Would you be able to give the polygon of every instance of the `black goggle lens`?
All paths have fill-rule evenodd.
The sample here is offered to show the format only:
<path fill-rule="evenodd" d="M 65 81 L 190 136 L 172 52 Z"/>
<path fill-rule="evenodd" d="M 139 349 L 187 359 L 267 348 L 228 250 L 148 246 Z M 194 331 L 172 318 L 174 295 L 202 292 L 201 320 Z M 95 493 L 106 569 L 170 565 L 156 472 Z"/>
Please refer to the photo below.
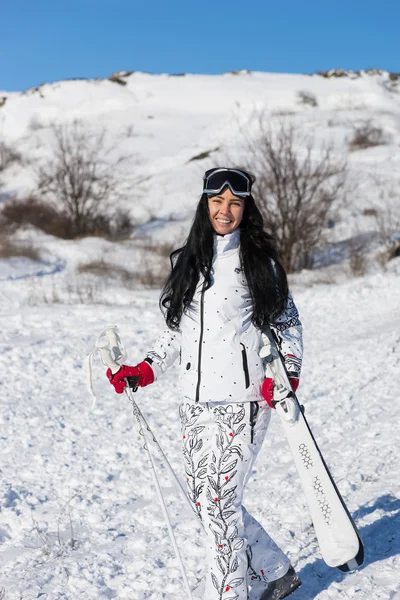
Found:
<path fill-rule="evenodd" d="M 205 190 L 220 190 L 225 183 L 229 182 L 231 189 L 232 189 L 240 193 L 249 193 L 251 188 L 251 180 L 244 174 L 238 172 L 223 170 L 212 174 L 205 180 Z"/>

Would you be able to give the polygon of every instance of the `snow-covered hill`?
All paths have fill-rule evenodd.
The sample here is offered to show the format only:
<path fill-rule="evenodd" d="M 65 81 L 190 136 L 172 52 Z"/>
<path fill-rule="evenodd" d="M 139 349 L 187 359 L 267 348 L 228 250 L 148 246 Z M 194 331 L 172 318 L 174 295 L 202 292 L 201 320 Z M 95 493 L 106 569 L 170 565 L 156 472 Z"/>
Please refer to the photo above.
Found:
<path fill-rule="evenodd" d="M 120 72 L 105 80 L 73 80 L 41 85 L 22 93 L 2 93 L 0 112 L 0 139 L 20 154 L 23 160 L 9 165 L 1 174 L 3 200 L 12 195 L 25 197 L 35 189 L 35 165 L 50 158 L 53 152 L 54 142 L 51 126 L 80 119 L 91 132 L 106 130 L 106 144 L 113 149 L 110 160 L 126 157 L 119 169 L 120 179 L 124 181 L 124 194 L 111 202 L 128 210 L 134 221 L 142 225 L 135 232 L 132 238 L 145 237 L 178 245 L 185 237 L 201 192 L 201 176 L 208 167 L 231 160 L 239 162 L 245 157 L 244 135 L 254 130 L 254 115 L 262 112 L 271 127 L 284 121 L 293 123 L 315 138 L 316 148 L 327 142 L 334 143 L 337 156 L 348 157 L 350 169 L 350 192 L 329 235 L 336 243 L 376 229 L 374 214 L 389 203 L 400 202 L 400 88 L 398 75 L 377 71 L 357 73 L 334 71 L 321 75 L 288 75 L 241 71 L 217 76 L 195 75 L 156 75 Z M 57 264 L 64 262 L 66 271 L 76 272 L 79 262 L 100 259 L 116 265 L 121 259 L 120 245 L 82 241 L 56 244 Z M 349 153 L 349 142 L 355 127 L 367 123 L 381 130 L 381 145 Z M 24 236 L 41 253 L 54 253 L 54 243 L 35 233 L 25 232 Z M 129 250 L 137 257 L 135 243 Z"/>
<path fill-rule="evenodd" d="M 39 255 L 0 258 L 0 599 L 95 600 L 106 598 L 137 600 L 187 600 L 153 487 L 147 457 L 128 404 L 112 393 L 99 363 L 95 365 L 96 408 L 92 409 L 82 364 L 103 326 L 118 323 L 132 362 L 140 360 L 163 326 L 155 291 L 141 290 L 132 274 L 159 257 L 159 242 L 182 242 L 200 193 L 202 172 L 228 155 L 240 160 L 243 150 L 241 132 L 251 125 L 254 111 L 265 110 L 272 125 L 285 118 L 313 133 L 318 144 L 332 138 L 338 155 L 347 154 L 356 185 L 330 234 L 340 255 L 348 237 L 371 235 L 376 226 L 372 211 L 384 209 L 386 201 L 400 202 L 400 96 L 397 77 L 384 72 L 353 74 L 340 72 L 311 76 L 240 72 L 214 76 L 186 75 L 182 76 L 116 73 L 110 80 L 64 81 L 19 93 L 0 92 L 0 138 L 21 153 L 25 162 L 12 164 L 1 173 L 3 195 L 27 195 L 34 187 L 33 161 L 51 157 L 51 124 L 80 119 L 96 131 L 105 127 L 115 155 L 132 157 L 123 164 L 123 175 L 133 188 L 120 201 L 141 224 L 131 238 L 117 243 L 95 238 L 63 241 L 30 228 L 12 234 L 13 241 L 29 243 Z M 398 472 L 400 407 L 397 399 L 400 359 L 400 257 L 383 268 L 370 264 L 364 277 L 350 278 L 342 265 L 296 274 L 290 282 L 305 328 L 305 357 L 300 396 L 316 436 L 363 537 L 366 549 L 365 567 L 347 576 L 323 565 L 289 451 L 277 418 L 273 419 L 271 428 L 248 488 L 247 505 L 289 555 L 305 583 L 292 597 L 300 600 L 327 599 L 393 600 L 400 597 L 399 539 L 400 491 Z M 182 473 L 175 368 L 137 397 L 176 471 Z M 200 598 L 205 565 L 200 528 L 178 498 L 164 468 L 159 465 L 191 584 Z M 384 131 L 385 145 L 348 153 L 348 141 L 356 124 L 371 121 Z M 305 104 L 298 92 L 311 94 L 317 106 Z M 81 266 L 97 260 L 97 272 L 87 273 Z M 115 265 L 112 278 L 106 264 Z"/>
<path fill-rule="evenodd" d="M 13 145 L 27 158 L 34 159 L 52 152 L 49 127 L 52 123 L 80 119 L 93 128 L 106 128 L 111 143 L 116 143 L 121 154 L 129 154 L 132 160 L 125 165 L 127 176 L 133 172 L 146 182 L 138 197 L 132 189 L 136 204 L 131 209 L 142 218 L 148 213 L 162 218 L 174 214 L 183 219 L 191 217 L 194 205 L 201 192 L 201 173 L 212 164 L 219 163 L 228 153 L 240 158 L 243 147 L 242 131 L 246 129 L 255 110 L 265 110 L 271 122 L 284 118 L 297 120 L 306 129 L 314 132 L 317 141 L 334 140 L 340 153 L 347 153 L 347 141 L 355 124 L 364 120 L 372 121 L 383 128 L 387 141 L 385 145 L 352 154 L 350 160 L 353 167 L 371 187 L 370 174 L 382 175 L 388 185 L 398 170 L 400 158 L 400 86 L 397 79 L 385 72 L 363 73 L 357 78 L 275 74 L 253 72 L 236 72 L 217 76 L 195 75 L 152 75 L 143 73 L 119 74 L 108 80 L 74 80 L 42 85 L 22 93 L 13 93 L 7 96 L 0 110 L 0 137 Z M 33 182 L 31 170 L 25 166 L 1 176 L 10 191 L 28 191 Z M 352 202 L 353 214 L 376 204 L 378 199 L 374 197 L 375 185 L 369 194 L 360 194 L 363 198 L 359 207 Z M 300 100 L 299 92 L 309 92 L 318 105 L 313 108 Z M 202 160 L 190 160 L 208 151 L 210 156 Z"/>

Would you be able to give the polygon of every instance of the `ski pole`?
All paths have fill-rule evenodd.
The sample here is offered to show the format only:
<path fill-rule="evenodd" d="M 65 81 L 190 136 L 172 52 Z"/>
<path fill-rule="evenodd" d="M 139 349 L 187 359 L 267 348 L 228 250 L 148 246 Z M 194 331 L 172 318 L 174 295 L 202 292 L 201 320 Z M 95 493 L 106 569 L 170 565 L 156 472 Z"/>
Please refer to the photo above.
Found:
<path fill-rule="evenodd" d="M 155 444 L 160 454 L 175 482 L 180 492 L 184 498 L 191 510 L 193 511 L 193 508 L 180 480 L 179 479 L 167 458 L 162 448 L 151 429 L 141 411 L 139 407 L 133 398 L 132 391 L 135 392 L 137 391 L 137 387 L 131 388 L 128 381 L 127 386 L 124 391 L 128 391 L 127 387 L 131 393 L 129 397 L 130 402 L 132 405 L 134 415 L 137 419 L 139 417 L 149 433 L 151 434 L 152 440 Z"/>
<path fill-rule="evenodd" d="M 104 364 L 112 369 L 118 370 L 121 363 L 125 360 L 126 356 L 124 347 L 115 326 L 108 326 L 103 330 L 98 339 L 94 351 L 86 358 L 86 365 L 88 380 L 88 388 L 95 401 L 92 378 L 92 370 L 91 363 L 93 355 L 99 351 Z M 181 482 L 177 476 L 163 450 L 139 408 L 136 403 L 136 410 L 151 436 L 153 441 L 157 447 L 159 452 L 175 482 L 179 491 L 193 512 L 193 508 Z M 200 520 L 200 522 L 204 531 L 204 525 Z M 138 389 L 134 387 L 134 392 Z M 128 381 L 128 388 L 130 386 Z"/>
<path fill-rule="evenodd" d="M 188 600 L 192 600 L 192 596 L 181 556 L 179 551 L 157 475 L 154 461 L 145 432 L 145 428 L 149 431 L 177 484 L 180 490 L 189 503 L 189 500 L 180 482 L 140 410 L 133 396 L 133 392 L 138 388 L 136 386 L 132 392 L 127 378 L 125 380 L 126 384 L 125 393 L 132 406 L 133 412 L 139 427 L 139 432 L 143 437 L 145 442 L 144 446 L 148 453 L 151 462 L 153 479 L 158 497 L 167 526 L 170 537 L 180 568 L 188 596 Z M 115 326 L 109 326 L 104 329 L 97 340 L 94 351 L 88 357 L 86 363 L 88 375 L 88 386 L 91 393 L 95 399 L 92 383 L 91 364 L 93 355 L 99 350 L 104 365 L 110 368 L 113 373 L 116 373 L 119 369 L 126 356 L 124 348 Z"/>
<path fill-rule="evenodd" d="M 152 468 L 152 472 L 153 480 L 157 493 L 162 510 L 167 526 L 170 537 L 181 572 L 182 577 L 185 585 L 189 600 L 192 600 L 192 595 L 181 556 L 177 545 L 175 536 L 164 499 L 158 479 L 155 465 L 152 454 L 150 450 L 145 432 L 145 428 L 153 435 L 150 429 L 144 419 L 138 406 L 133 397 L 133 392 L 129 386 L 127 380 L 125 380 L 127 384 L 125 390 L 126 395 L 132 406 L 133 412 L 139 427 L 139 433 L 143 436 L 145 443 L 145 448 L 148 452 Z M 174 475 L 180 486 L 180 484 L 171 466 L 170 468 Z M 144 423 L 147 427 L 143 427 Z"/>

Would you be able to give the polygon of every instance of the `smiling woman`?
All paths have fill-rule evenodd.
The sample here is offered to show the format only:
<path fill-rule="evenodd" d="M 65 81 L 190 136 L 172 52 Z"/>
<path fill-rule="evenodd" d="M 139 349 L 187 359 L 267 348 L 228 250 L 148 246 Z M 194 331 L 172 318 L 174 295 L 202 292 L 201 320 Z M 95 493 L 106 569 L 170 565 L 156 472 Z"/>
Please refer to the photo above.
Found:
<path fill-rule="evenodd" d="M 221 194 L 214 196 L 208 197 L 208 205 L 211 223 L 216 233 L 220 235 L 223 235 L 231 233 L 239 226 L 243 216 L 245 203 L 244 199 L 238 197 L 233 194 L 229 188 L 226 188 Z"/>
<path fill-rule="evenodd" d="M 302 354 L 302 330 L 297 311 L 288 290 L 286 275 L 279 261 L 272 238 L 263 229 L 262 216 L 251 194 L 252 176 L 241 169 L 218 168 L 205 172 L 203 190 L 186 244 L 172 254 L 172 268 L 159 299 L 168 328 L 158 339 L 143 361 L 135 366 L 123 365 L 116 374 L 106 373 L 116 391 L 122 393 L 128 377 L 137 386 L 144 387 L 160 377 L 179 358 L 181 403 L 179 409 L 182 428 L 182 448 L 189 499 L 208 536 L 207 551 L 209 565 L 204 600 L 247 599 L 250 585 L 253 600 L 280 600 L 299 586 L 300 582 L 288 559 L 258 522 L 247 512 L 242 503 L 244 490 L 267 430 L 273 405 L 274 381 L 268 377 L 260 353 L 263 343 L 262 331 L 270 326 L 278 339 L 293 390 L 298 386 Z"/>

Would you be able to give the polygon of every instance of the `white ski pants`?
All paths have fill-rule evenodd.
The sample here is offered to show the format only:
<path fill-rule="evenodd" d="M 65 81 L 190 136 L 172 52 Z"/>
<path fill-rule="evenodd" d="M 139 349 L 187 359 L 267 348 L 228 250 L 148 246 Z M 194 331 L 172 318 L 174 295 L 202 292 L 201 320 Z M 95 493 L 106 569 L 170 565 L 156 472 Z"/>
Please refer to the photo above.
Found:
<path fill-rule="evenodd" d="M 213 403 L 200 404 L 185 398 L 180 407 L 183 442 L 183 452 L 189 498 L 197 515 L 202 522 L 207 536 L 207 552 L 209 564 L 204 600 L 246 600 L 250 597 L 256 599 L 268 582 L 276 580 L 288 571 L 289 560 L 260 525 L 246 510 L 242 504 L 243 492 L 251 473 L 253 464 L 264 439 L 270 419 L 270 410 L 265 402 L 249 402 L 229 405 Z M 249 587 L 253 588 L 249 596 Z"/>

